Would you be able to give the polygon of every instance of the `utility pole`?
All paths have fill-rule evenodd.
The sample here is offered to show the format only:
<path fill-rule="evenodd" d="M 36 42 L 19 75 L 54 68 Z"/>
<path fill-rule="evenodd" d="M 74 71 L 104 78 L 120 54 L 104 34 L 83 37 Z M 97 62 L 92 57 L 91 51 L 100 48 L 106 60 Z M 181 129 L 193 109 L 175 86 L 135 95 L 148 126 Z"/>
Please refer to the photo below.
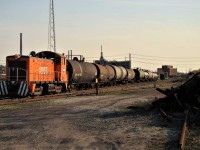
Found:
<path fill-rule="evenodd" d="M 54 12 L 54 4 L 53 0 L 50 0 L 49 11 L 49 20 L 48 35 L 48 51 L 52 51 L 56 52 L 56 42 L 55 31 L 55 27 Z"/>
<path fill-rule="evenodd" d="M 129 66 L 131 69 L 131 60 L 132 62 L 131 57 L 131 53 L 129 53 Z"/>

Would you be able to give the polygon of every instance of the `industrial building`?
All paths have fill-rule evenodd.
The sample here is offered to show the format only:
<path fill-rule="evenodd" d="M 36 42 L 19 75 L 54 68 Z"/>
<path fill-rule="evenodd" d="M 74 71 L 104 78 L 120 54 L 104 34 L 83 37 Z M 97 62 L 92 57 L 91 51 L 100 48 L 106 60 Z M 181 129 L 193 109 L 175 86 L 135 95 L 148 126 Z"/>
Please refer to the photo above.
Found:
<path fill-rule="evenodd" d="M 95 60 L 94 63 L 104 65 L 104 66 L 107 65 L 112 65 L 121 66 L 127 69 L 131 69 L 131 54 L 129 54 L 129 60 L 121 61 L 114 61 L 116 60 L 112 61 L 106 61 L 108 60 L 104 59 L 102 49 L 102 45 L 101 47 L 101 55 L 99 60 Z"/>
<path fill-rule="evenodd" d="M 173 68 L 173 66 L 171 65 L 163 65 L 162 68 L 157 68 L 157 74 L 162 78 L 166 78 L 164 79 L 177 76 L 177 68 Z"/>

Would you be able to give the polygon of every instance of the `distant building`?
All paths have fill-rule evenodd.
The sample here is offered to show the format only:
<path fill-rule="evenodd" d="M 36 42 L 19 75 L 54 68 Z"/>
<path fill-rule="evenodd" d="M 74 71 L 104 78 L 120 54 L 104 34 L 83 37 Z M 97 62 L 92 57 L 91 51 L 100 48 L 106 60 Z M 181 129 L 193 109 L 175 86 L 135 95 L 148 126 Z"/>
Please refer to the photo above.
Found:
<path fill-rule="evenodd" d="M 164 78 L 173 77 L 177 76 L 177 68 L 173 68 L 173 66 L 171 65 L 163 65 L 162 68 L 157 68 L 157 73 L 160 77 L 163 76 Z"/>
<path fill-rule="evenodd" d="M 4 69 L 7 68 L 3 65 L 0 65 L 0 74 L 5 74 L 6 70 Z"/>
<path fill-rule="evenodd" d="M 121 66 L 128 69 L 131 69 L 131 54 L 129 54 L 129 60 L 128 61 L 124 60 L 126 61 L 106 61 L 108 60 L 104 59 L 102 49 L 102 45 L 101 48 L 101 55 L 99 60 L 95 60 L 94 63 L 100 64 L 105 66 L 106 65 L 112 65 Z"/>

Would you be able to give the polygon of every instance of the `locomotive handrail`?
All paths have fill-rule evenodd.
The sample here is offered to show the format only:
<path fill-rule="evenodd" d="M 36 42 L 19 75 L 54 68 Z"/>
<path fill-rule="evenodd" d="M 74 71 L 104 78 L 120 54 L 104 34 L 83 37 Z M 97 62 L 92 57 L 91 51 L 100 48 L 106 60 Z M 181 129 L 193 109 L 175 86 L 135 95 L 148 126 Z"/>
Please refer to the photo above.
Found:
<path fill-rule="evenodd" d="M 30 77 L 31 75 L 33 79 L 31 80 L 36 81 L 50 81 L 52 76 L 54 73 L 53 72 L 41 73 L 38 71 L 36 73 L 36 71 L 32 73 L 30 73 Z"/>
<path fill-rule="evenodd" d="M 62 72 L 56 71 L 51 71 L 47 72 L 43 74 L 39 73 L 41 72 L 34 72 L 29 74 L 32 75 L 33 75 L 33 81 L 39 81 L 37 80 L 46 81 L 61 81 L 60 77 L 60 73 Z"/>

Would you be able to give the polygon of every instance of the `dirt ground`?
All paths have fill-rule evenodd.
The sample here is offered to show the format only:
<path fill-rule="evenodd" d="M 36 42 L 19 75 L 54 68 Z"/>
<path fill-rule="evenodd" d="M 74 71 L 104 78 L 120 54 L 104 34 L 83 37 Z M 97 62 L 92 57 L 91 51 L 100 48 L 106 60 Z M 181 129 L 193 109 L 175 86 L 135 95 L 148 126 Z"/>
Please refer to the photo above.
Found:
<path fill-rule="evenodd" d="M 83 150 L 87 149 L 102 150 L 111 150 L 120 149 L 125 150 L 142 149 L 175 149 L 175 148 L 180 137 L 180 127 L 177 127 L 165 121 L 157 110 L 152 108 L 151 103 L 157 97 L 162 97 L 162 95 L 153 88 L 149 88 L 147 89 L 139 89 L 134 91 L 118 92 L 96 96 L 95 95 L 91 96 L 67 97 L 67 98 L 21 104 L 0 107 L 0 149 L 5 150 L 14 149 L 18 150 L 29 149 L 56 149 L 60 150 L 62 149 Z"/>

